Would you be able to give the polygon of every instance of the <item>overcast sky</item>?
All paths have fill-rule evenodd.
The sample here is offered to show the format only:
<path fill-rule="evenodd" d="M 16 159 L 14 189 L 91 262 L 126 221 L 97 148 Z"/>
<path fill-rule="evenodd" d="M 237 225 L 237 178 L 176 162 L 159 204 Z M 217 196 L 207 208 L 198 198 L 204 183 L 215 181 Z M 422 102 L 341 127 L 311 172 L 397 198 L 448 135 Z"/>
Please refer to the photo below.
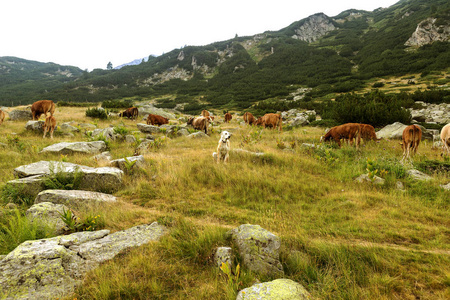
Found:
<path fill-rule="evenodd" d="M 82 69 L 106 68 L 109 61 L 115 66 L 151 55 L 159 55 L 187 45 L 204 45 L 233 38 L 236 34 L 240 36 L 254 35 L 269 30 L 276 31 L 288 26 L 292 23 L 316 13 L 322 12 L 329 16 L 334 16 L 345 10 L 353 8 L 370 11 L 395 4 L 398 0 L 274 0 L 228 0 L 224 1 L 204 0 L 119 0 L 0 0 L 0 56 L 14 56 L 30 60 L 76 66 Z"/>

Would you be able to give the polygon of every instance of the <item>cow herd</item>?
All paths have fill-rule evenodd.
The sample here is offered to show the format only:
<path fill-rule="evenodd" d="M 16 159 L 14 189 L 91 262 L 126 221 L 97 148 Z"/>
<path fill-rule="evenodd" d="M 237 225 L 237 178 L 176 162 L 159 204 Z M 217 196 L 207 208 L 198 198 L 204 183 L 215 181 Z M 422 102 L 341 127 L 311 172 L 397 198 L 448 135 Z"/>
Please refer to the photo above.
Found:
<path fill-rule="evenodd" d="M 352 123 L 348 123 L 333 127 L 320 138 L 320 141 L 329 142 L 334 141 L 341 148 L 341 139 L 352 145 L 354 141 L 357 149 L 360 145 L 361 138 L 366 141 L 370 140 L 375 141 L 379 140 L 376 135 L 374 127 L 368 124 Z M 43 125 L 44 139 L 48 131 L 52 139 L 56 124 L 56 120 L 54 116 L 55 108 L 55 103 L 50 100 L 41 100 L 33 103 L 31 107 L 31 111 L 33 120 L 38 120 L 41 115 L 45 114 L 45 120 Z M 403 156 L 402 161 L 411 159 L 411 155 L 416 154 L 422 135 L 422 131 L 420 127 L 416 125 L 409 125 L 403 130 L 402 139 L 402 144 Z M 249 125 L 253 125 L 277 129 L 282 132 L 282 119 L 280 114 L 276 113 L 268 113 L 260 117 L 256 118 L 249 112 L 245 112 L 243 116 L 244 122 Z M 214 116 L 206 110 L 202 110 L 201 116 L 188 118 L 187 124 L 198 130 L 202 131 L 207 135 L 209 126 L 214 120 Z M 446 124 L 442 129 L 440 137 L 443 145 L 442 148 L 444 154 L 450 155 L 450 124 Z M 147 125 L 161 125 L 168 124 L 169 120 L 162 116 L 154 114 L 149 114 L 146 120 Z M 126 117 L 133 120 L 138 120 L 139 112 L 137 107 L 131 107 L 120 113 L 118 117 Z M 224 122 L 229 123 L 232 119 L 232 115 L 228 112 L 224 116 Z M 0 108 L 0 126 L 5 118 L 5 113 Z"/>

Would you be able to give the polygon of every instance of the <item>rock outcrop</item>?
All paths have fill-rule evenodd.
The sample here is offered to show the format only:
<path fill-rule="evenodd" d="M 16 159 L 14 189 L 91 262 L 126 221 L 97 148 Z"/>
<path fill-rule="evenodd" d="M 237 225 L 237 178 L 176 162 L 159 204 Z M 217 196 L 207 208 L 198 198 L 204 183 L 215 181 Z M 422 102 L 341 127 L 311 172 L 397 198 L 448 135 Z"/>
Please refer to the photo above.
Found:
<path fill-rule="evenodd" d="M 239 250 L 240 256 L 242 260 L 242 264 L 250 270 L 259 274 L 280 276 L 284 274 L 283 268 L 281 262 L 279 261 L 280 239 L 270 232 L 257 225 L 244 224 L 232 230 L 228 233 Z"/>
<path fill-rule="evenodd" d="M 56 299 L 68 296 L 74 291 L 75 287 L 81 283 L 86 272 L 93 269 L 103 262 L 112 258 L 125 250 L 158 240 L 167 231 L 164 227 L 155 222 L 148 225 L 141 225 L 122 231 L 109 234 L 109 230 L 103 230 L 91 232 L 80 232 L 65 236 L 60 236 L 52 238 L 24 242 L 0 261 L 0 298 L 5 299 Z"/>
<path fill-rule="evenodd" d="M 116 197 L 111 195 L 97 192 L 78 190 L 44 190 L 37 195 L 34 204 L 45 203 L 62 204 L 74 208 L 80 207 L 88 205 L 95 205 L 101 203 L 109 203 L 117 201 Z"/>
<path fill-rule="evenodd" d="M 315 41 L 329 32 L 337 29 L 331 21 L 329 17 L 322 13 L 317 14 L 313 15 L 304 20 L 302 24 L 295 30 L 295 35 L 292 36 L 292 38 L 297 39 L 311 43 Z"/>
<path fill-rule="evenodd" d="M 35 220 L 50 227 L 55 229 L 55 234 L 63 234 L 67 226 L 61 218 L 61 214 L 70 209 L 62 204 L 56 204 L 48 202 L 41 202 L 33 205 L 26 211 L 26 215 L 29 220 L 33 221 Z"/>
<path fill-rule="evenodd" d="M 259 283 L 254 285 L 248 288 L 241 290 L 238 294 L 236 300 L 245 300 L 268 299 L 297 300 L 307 300 L 312 298 L 308 291 L 300 284 L 289 279 L 277 279 L 271 282 Z"/>
<path fill-rule="evenodd" d="M 436 41 L 440 41 L 444 42 L 450 40 L 450 22 L 447 20 L 445 20 L 444 24 L 437 24 L 437 18 L 428 18 L 419 23 L 415 31 L 409 39 L 405 43 L 406 46 L 413 46 L 420 47 L 427 44 L 430 44 Z"/>
<path fill-rule="evenodd" d="M 29 108 L 27 109 L 16 109 L 9 112 L 9 116 L 10 120 L 14 121 L 18 121 L 31 120 L 32 118 L 32 114 L 30 109 Z"/>
<path fill-rule="evenodd" d="M 103 152 L 106 150 L 106 146 L 105 142 L 101 141 L 94 141 L 92 142 L 75 142 L 71 143 L 65 142 L 54 144 L 43 149 L 41 153 L 49 152 L 52 153 L 56 153 L 65 155 L 77 153 L 91 154 L 95 154 Z"/>
<path fill-rule="evenodd" d="M 106 192 L 111 193 L 116 191 L 123 185 L 123 171 L 117 168 L 107 167 L 94 168 L 90 167 L 66 162 L 46 161 L 42 161 L 18 167 L 14 170 L 14 175 L 19 178 L 34 176 L 38 175 L 45 176 L 49 176 L 58 172 L 71 174 L 75 174 L 75 172 L 79 172 L 82 174 L 78 189 L 82 190 Z M 37 183 L 33 183 L 37 188 Z"/>
<path fill-rule="evenodd" d="M 145 164 L 145 160 L 143 156 L 141 155 L 137 155 L 139 156 L 135 156 L 124 158 L 113 160 L 110 162 L 110 166 L 118 168 L 125 172 L 129 172 L 131 169 L 142 168 L 143 168 Z"/>

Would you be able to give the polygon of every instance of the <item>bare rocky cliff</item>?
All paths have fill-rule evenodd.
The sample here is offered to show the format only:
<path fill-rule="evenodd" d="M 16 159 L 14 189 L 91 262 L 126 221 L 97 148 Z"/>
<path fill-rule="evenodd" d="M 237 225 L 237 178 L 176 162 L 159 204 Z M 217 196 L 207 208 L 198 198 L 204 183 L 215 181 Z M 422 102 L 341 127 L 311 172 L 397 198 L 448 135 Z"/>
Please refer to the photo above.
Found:
<path fill-rule="evenodd" d="M 331 22 L 329 17 L 322 13 L 320 13 L 311 16 L 305 20 L 306 21 L 295 30 L 295 35 L 292 36 L 292 38 L 297 39 L 308 42 L 313 42 L 325 35 L 329 32 L 334 30 L 338 28 Z"/>
<path fill-rule="evenodd" d="M 441 21 L 439 25 L 436 18 L 428 18 L 419 23 L 415 31 L 405 44 L 407 46 L 413 46 L 420 47 L 427 44 L 430 44 L 436 41 L 450 41 L 450 21 L 446 20 L 443 25 Z"/>

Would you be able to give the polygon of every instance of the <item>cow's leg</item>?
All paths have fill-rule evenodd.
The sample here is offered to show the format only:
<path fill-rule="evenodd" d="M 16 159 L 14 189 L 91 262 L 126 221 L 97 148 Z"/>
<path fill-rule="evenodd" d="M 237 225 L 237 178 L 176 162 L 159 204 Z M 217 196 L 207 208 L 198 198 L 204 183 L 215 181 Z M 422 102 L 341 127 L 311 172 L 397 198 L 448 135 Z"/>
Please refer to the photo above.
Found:
<path fill-rule="evenodd" d="M 52 127 L 50 132 L 50 136 L 52 140 L 53 138 L 53 133 L 55 128 L 53 127 Z"/>
<path fill-rule="evenodd" d="M 225 157 L 224 158 L 224 163 L 228 163 L 229 157 L 229 153 L 226 153 Z"/>
<path fill-rule="evenodd" d="M 45 138 L 46 134 L 48 130 L 47 131 L 47 127 L 45 128 L 44 129 L 44 133 L 43 138 Z"/>

